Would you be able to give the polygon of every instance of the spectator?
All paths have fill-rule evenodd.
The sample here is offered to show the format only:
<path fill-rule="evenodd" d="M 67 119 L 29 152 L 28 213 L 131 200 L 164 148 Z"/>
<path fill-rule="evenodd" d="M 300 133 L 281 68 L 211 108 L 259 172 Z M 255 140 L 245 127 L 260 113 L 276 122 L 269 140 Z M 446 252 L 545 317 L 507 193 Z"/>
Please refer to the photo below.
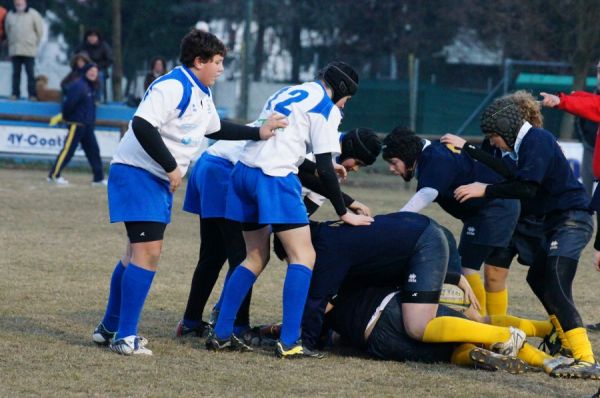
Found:
<path fill-rule="evenodd" d="M 97 88 L 98 68 L 95 64 L 89 63 L 82 70 L 82 76 L 67 86 L 62 106 L 63 117 L 69 126 L 68 133 L 65 139 L 63 147 L 48 174 L 48 182 L 60 185 L 68 185 L 68 181 L 61 176 L 62 171 L 70 161 L 79 143 L 80 143 L 84 152 L 93 171 L 93 177 L 92 186 L 106 186 L 107 182 L 104 177 L 99 147 L 94 133 L 96 113 L 95 96 L 95 89 Z"/>
<path fill-rule="evenodd" d="M 106 81 L 108 77 L 108 68 L 113 64 L 112 51 L 109 45 L 105 42 L 97 29 L 90 29 L 85 32 L 83 43 L 74 51 L 77 53 L 85 52 L 89 57 L 98 67 L 99 73 L 98 78 L 99 88 L 96 94 L 96 99 L 99 101 L 106 102 L 107 97 L 106 88 Z"/>
<path fill-rule="evenodd" d="M 60 86 L 64 93 L 68 85 L 82 76 L 82 71 L 86 65 L 90 63 L 91 61 L 87 54 L 82 52 L 74 55 L 71 60 L 70 67 L 71 65 L 71 70 L 67 76 L 61 81 Z"/>
<path fill-rule="evenodd" d="M 151 70 L 147 74 L 144 81 L 144 93 L 152 83 L 155 80 L 166 72 L 166 60 L 161 57 L 155 57 L 151 63 Z"/>
<path fill-rule="evenodd" d="M 0 43 L 4 42 L 5 36 L 4 23 L 7 12 L 6 8 L 0 6 Z"/>
<path fill-rule="evenodd" d="M 40 14 L 34 9 L 28 6 L 26 0 L 13 0 L 14 8 L 9 11 L 5 17 L 4 26 L 6 36 L 8 41 L 9 55 L 11 57 L 13 69 L 12 84 L 12 99 L 20 98 L 21 70 L 24 64 L 27 76 L 28 95 L 30 100 L 36 100 L 36 94 L 34 72 L 35 57 L 44 31 L 44 23 Z"/>

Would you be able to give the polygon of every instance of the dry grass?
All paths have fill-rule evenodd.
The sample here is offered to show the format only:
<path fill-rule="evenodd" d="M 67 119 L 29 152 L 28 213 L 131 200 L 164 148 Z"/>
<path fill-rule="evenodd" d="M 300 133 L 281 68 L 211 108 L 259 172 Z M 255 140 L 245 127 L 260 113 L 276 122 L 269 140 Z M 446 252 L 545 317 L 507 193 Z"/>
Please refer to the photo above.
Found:
<path fill-rule="evenodd" d="M 0 169 L 0 396 L 283 396 L 366 396 L 588 396 L 598 388 L 598 382 L 555 380 L 543 374 L 528 374 L 520 376 L 463 369 L 447 365 L 384 362 L 347 356 L 333 356 L 321 361 L 280 362 L 267 352 L 243 355 L 210 353 L 204 350 L 200 339 L 176 341 L 169 336 L 182 315 L 198 251 L 198 224 L 195 218 L 180 211 L 183 189 L 177 193 L 173 221 L 167 231 L 161 267 L 144 309 L 140 331 L 150 339 L 154 357 L 132 358 L 119 356 L 94 346 L 90 339 L 91 331 L 103 314 L 110 274 L 124 246 L 125 231 L 121 225 L 110 225 L 107 221 L 106 195 L 103 189 L 90 187 L 88 174 L 70 172 L 71 187 L 64 188 L 48 186 L 43 170 Z M 398 208 L 410 193 L 397 178 L 363 173 L 346 190 L 378 212 L 387 212 Z M 273 321 L 279 319 L 283 266 L 275 261 L 256 284 L 252 312 L 254 323 Z M 600 278 L 590 267 L 591 251 L 587 248 L 574 287 L 577 302 L 585 321 L 599 321 L 597 292 Z M 525 267 L 515 266 L 510 278 L 511 313 L 522 316 L 543 317 L 542 309 L 524 283 Z M 434 206 L 428 212 L 457 233 L 459 225 Z M 321 211 L 320 218 L 334 217 L 330 207 Z M 599 351 L 600 334 L 593 334 L 591 339 Z"/>

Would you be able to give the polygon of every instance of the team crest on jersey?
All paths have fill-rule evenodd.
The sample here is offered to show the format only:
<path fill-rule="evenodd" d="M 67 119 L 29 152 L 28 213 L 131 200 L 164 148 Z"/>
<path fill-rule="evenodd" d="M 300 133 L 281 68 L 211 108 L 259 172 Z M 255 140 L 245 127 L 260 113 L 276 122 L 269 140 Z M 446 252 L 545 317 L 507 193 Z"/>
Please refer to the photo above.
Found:
<path fill-rule="evenodd" d="M 197 124 L 182 124 L 180 127 L 182 131 L 187 132 L 191 131 L 197 127 Z"/>
<path fill-rule="evenodd" d="M 471 236 L 475 236 L 476 234 L 476 228 L 472 226 L 470 226 L 467 228 L 466 235 Z"/>
<path fill-rule="evenodd" d="M 550 243 L 550 250 L 557 250 L 558 248 L 558 241 L 555 240 Z"/>
<path fill-rule="evenodd" d="M 408 282 L 411 283 L 416 283 L 417 281 L 416 274 L 412 273 L 408 276 Z"/>

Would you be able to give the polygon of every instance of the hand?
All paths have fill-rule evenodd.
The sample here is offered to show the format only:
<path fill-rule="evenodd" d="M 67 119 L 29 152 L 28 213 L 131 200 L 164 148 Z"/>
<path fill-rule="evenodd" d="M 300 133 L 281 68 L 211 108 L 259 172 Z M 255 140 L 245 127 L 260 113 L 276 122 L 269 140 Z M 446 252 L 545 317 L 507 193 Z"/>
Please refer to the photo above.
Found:
<path fill-rule="evenodd" d="M 182 182 L 182 175 L 180 170 L 178 166 L 172 171 L 168 173 L 167 174 L 170 182 L 170 186 L 169 189 L 171 193 L 174 193 L 181 184 Z"/>
<path fill-rule="evenodd" d="M 484 197 L 487 184 L 480 183 L 478 182 L 460 186 L 454 191 L 454 198 L 461 203 L 463 203 L 468 200 L 472 198 L 477 198 Z"/>
<path fill-rule="evenodd" d="M 370 225 L 374 220 L 373 218 L 363 215 L 358 215 L 351 212 L 347 212 L 339 218 L 346 223 L 355 226 L 363 226 Z"/>
<path fill-rule="evenodd" d="M 287 118 L 283 115 L 278 113 L 273 113 L 264 122 L 260 128 L 260 136 L 261 140 L 266 140 L 270 138 L 275 135 L 275 130 L 279 128 L 284 128 L 288 126 L 288 122 Z"/>
<path fill-rule="evenodd" d="M 347 176 L 347 170 L 341 165 L 334 162 L 333 164 L 334 170 L 338 176 L 342 181 L 345 181 Z"/>
<path fill-rule="evenodd" d="M 548 107 L 554 107 L 560 104 L 560 99 L 558 96 L 551 94 L 543 92 L 540 92 L 540 96 L 544 97 L 543 98 L 542 103 L 543 106 Z"/>
<path fill-rule="evenodd" d="M 360 215 L 364 215 L 370 217 L 372 216 L 371 211 L 368 207 L 360 202 L 355 200 L 347 207 L 351 210 L 356 214 Z"/>
<path fill-rule="evenodd" d="M 593 259 L 596 270 L 600 272 L 600 251 L 596 250 L 594 250 L 594 257 Z"/>
<path fill-rule="evenodd" d="M 462 276 L 461 274 L 460 280 L 458 286 L 464 291 L 465 295 L 465 297 L 469 299 L 471 305 L 475 310 L 480 311 L 481 307 L 481 306 L 469 283 L 463 274 Z"/>
<path fill-rule="evenodd" d="M 464 147 L 463 146 L 466 144 L 466 140 L 456 135 L 450 134 L 446 134 L 441 137 L 440 142 L 445 144 L 449 144 L 459 149 Z"/>

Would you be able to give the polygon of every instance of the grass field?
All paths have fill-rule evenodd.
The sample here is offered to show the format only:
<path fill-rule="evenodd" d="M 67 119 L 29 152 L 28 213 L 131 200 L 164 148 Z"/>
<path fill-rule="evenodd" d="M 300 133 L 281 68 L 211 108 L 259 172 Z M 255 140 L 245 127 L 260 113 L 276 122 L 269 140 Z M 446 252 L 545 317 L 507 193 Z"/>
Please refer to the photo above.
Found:
<path fill-rule="evenodd" d="M 516 376 L 461 368 L 445 364 L 432 365 L 375 361 L 367 358 L 331 355 L 325 360 L 280 361 L 269 352 L 242 354 L 209 353 L 203 347 L 203 340 L 192 338 L 181 341 L 172 339 L 171 334 L 184 309 L 191 278 L 197 259 L 199 243 L 198 220 L 180 210 L 184 189 L 177 192 L 172 223 L 167 230 L 161 266 L 145 306 L 139 332 L 149 338 L 153 357 L 123 357 L 97 347 L 91 342 L 91 332 L 103 315 L 110 275 L 124 247 L 125 235 L 123 226 L 108 224 L 105 188 L 90 187 L 90 174 L 68 171 L 69 187 L 49 186 L 45 180 L 45 171 L 1 168 L 0 173 L 0 396 L 152 396 L 333 396 L 488 397 L 589 396 L 598 389 L 598 382 L 554 379 L 539 373 Z M 380 214 L 398 209 L 411 193 L 397 177 L 360 173 L 345 190 Z M 251 312 L 253 323 L 277 321 L 280 316 L 281 287 L 284 271 L 283 264 L 274 260 L 256 284 Z M 600 275 L 591 268 L 591 244 L 584 253 L 574 287 L 574 296 L 585 322 L 598 322 Z M 523 317 L 543 318 L 543 310 L 524 282 L 526 268 L 515 264 L 510 276 L 510 312 Z M 435 205 L 426 212 L 458 234 L 460 224 L 447 216 Z M 334 214 L 329 204 L 318 214 L 321 219 L 332 218 Z M 591 335 L 596 352 L 600 354 L 600 333 Z M 214 293 L 207 310 L 217 299 Z"/>

